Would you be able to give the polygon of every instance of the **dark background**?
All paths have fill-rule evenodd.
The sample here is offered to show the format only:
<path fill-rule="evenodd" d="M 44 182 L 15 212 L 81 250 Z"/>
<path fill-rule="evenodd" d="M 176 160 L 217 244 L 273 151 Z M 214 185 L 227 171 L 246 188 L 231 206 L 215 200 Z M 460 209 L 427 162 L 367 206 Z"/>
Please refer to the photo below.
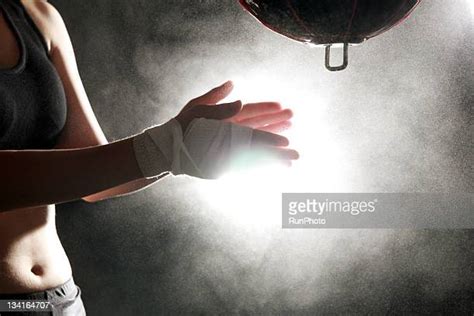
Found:
<path fill-rule="evenodd" d="M 307 159 L 307 177 L 314 177 L 314 184 L 303 188 L 310 192 L 473 192 L 472 116 L 473 84 L 474 15 L 466 0 L 425 0 L 407 22 L 385 34 L 351 49 L 349 69 L 334 75 L 323 68 L 323 49 L 310 49 L 267 31 L 240 8 L 236 1 L 53 0 L 65 21 L 74 44 L 80 71 L 95 112 L 109 140 L 123 138 L 172 117 L 186 101 L 216 84 L 235 77 L 255 83 L 265 98 L 276 98 L 289 91 L 296 95 L 291 106 L 297 116 L 309 118 L 316 113 L 331 138 L 317 136 L 313 124 L 301 119 L 301 129 L 309 138 L 299 143 L 302 154 L 321 140 L 342 148 L 341 163 L 329 166 L 320 161 Z M 94 204 L 79 202 L 58 206 L 58 229 L 72 264 L 76 282 L 83 288 L 83 298 L 90 315 L 217 314 L 442 314 L 473 315 L 474 309 L 473 230 L 281 230 L 277 224 L 259 229 L 238 224 L 219 207 L 213 206 L 199 193 L 200 181 L 180 178 L 168 178 L 151 188 L 131 196 Z M 339 182 L 332 182 L 320 173 L 322 169 L 336 172 L 342 168 L 345 172 Z M 275 83 L 277 87 L 264 87 L 262 80 Z"/>

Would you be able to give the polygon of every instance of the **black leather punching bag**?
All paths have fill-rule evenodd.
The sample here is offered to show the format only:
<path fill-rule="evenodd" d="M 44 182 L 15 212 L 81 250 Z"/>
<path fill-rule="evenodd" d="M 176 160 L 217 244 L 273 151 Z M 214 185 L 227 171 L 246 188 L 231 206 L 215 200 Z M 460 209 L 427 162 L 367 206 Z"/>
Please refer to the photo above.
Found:
<path fill-rule="evenodd" d="M 385 32 L 408 17 L 421 0 L 239 0 L 242 6 L 268 28 L 294 40 L 309 44 L 326 46 L 326 69 L 334 71 L 346 69 L 348 62 L 348 45 L 357 44 Z M 344 54 L 343 63 L 339 66 L 330 66 L 330 56 L 331 44 L 343 44 Z"/>

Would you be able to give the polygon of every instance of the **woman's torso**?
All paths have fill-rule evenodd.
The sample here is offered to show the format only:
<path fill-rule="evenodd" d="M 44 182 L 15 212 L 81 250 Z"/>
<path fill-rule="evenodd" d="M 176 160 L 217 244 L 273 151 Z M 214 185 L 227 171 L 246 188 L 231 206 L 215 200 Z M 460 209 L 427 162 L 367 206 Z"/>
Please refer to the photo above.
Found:
<path fill-rule="evenodd" d="M 65 122 L 65 98 L 59 78 L 48 58 L 46 47 L 40 33 L 27 14 L 29 5 L 34 5 L 32 1 L 0 0 L 0 150 L 13 149 L 36 149 L 52 147 Z M 68 259 L 60 242 L 56 231 L 54 206 L 44 206 L 0 213 L 0 293 L 25 293 L 41 291 L 60 285 L 71 277 L 71 269 Z M 34 179 L 25 179 L 25 181 L 34 181 Z"/>
<path fill-rule="evenodd" d="M 61 244 L 56 231 L 54 206 L 43 207 L 20 210 L 15 210 L 10 212 L 0 213 L 0 293 L 28 293 L 41 291 L 55 287 L 67 281 L 71 276 L 71 268 L 67 257 Z"/>

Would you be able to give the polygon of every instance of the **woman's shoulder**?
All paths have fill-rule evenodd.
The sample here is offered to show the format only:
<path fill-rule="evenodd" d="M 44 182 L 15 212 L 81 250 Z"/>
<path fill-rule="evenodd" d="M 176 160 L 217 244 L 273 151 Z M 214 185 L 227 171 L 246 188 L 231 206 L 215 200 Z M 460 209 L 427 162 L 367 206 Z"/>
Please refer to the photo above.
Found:
<path fill-rule="evenodd" d="M 21 0 L 23 5 L 43 36 L 47 44 L 50 54 L 54 47 L 61 46 L 62 42 L 68 39 L 66 28 L 63 20 L 59 12 L 52 4 L 45 0 Z"/>

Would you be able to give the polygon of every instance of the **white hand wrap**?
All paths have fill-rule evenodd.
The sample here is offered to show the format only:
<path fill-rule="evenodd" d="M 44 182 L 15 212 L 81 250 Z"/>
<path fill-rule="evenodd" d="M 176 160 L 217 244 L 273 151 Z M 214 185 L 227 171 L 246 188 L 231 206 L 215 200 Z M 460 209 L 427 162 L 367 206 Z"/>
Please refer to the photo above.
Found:
<path fill-rule="evenodd" d="M 192 121 L 183 136 L 180 124 L 174 118 L 163 125 L 153 127 L 136 136 L 133 141 L 135 153 L 139 167 L 145 177 L 152 177 L 157 176 L 170 170 L 174 175 L 185 174 L 201 178 L 212 179 L 217 177 L 228 168 L 232 158 L 236 158 L 238 154 L 249 149 L 251 144 L 253 129 L 223 121 L 199 118 Z"/>

